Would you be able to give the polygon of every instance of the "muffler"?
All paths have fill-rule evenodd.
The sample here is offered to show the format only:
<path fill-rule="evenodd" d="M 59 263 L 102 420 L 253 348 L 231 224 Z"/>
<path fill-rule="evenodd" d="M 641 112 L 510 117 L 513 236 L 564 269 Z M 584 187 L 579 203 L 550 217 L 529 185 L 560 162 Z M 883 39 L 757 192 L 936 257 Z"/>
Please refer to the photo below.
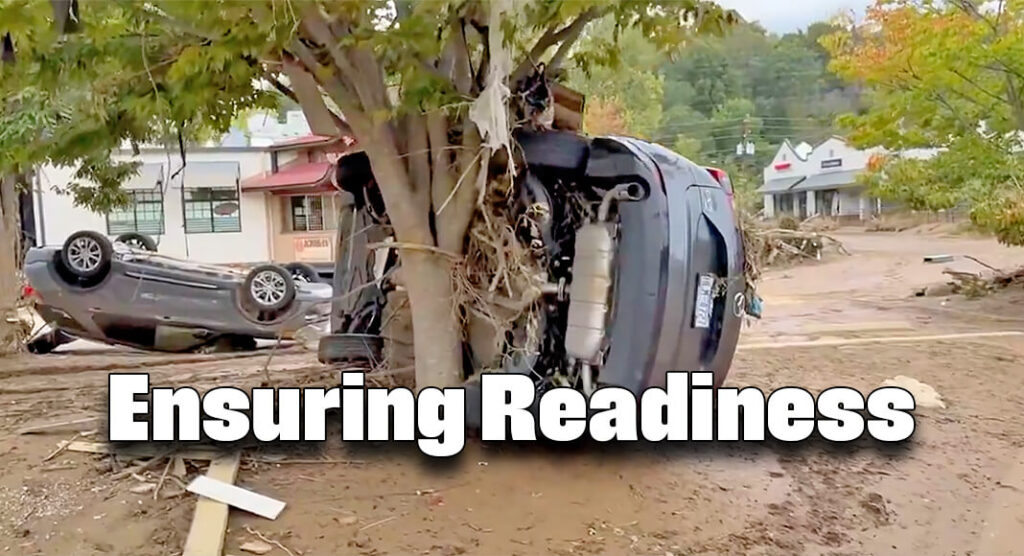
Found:
<path fill-rule="evenodd" d="M 619 184 L 604 195 L 598 211 L 598 221 L 585 224 L 577 231 L 575 241 L 575 253 L 572 272 L 572 282 L 569 287 L 569 303 L 565 345 L 566 353 L 569 358 L 596 365 L 601 364 L 600 358 L 604 341 L 612 287 L 615 252 L 615 225 L 608 222 L 612 202 L 620 200 L 640 200 L 643 195 L 643 188 L 637 183 Z"/>
<path fill-rule="evenodd" d="M 614 244 L 611 225 L 606 223 L 587 223 L 577 231 L 575 243 L 575 254 L 572 273 L 573 278 L 569 290 L 568 319 L 565 338 L 565 349 L 568 357 L 597 365 L 604 339 L 609 297 L 612 284 L 612 266 L 614 258 Z"/>

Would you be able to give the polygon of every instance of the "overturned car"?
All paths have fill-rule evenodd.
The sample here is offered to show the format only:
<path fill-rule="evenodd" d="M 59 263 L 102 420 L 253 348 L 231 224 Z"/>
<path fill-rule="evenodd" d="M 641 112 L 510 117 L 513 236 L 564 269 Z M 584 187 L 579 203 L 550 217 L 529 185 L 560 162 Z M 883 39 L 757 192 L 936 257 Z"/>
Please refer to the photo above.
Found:
<path fill-rule="evenodd" d="M 161 255 L 146 246 L 127 241 L 113 241 L 94 231 L 80 231 L 69 236 L 62 247 L 32 248 L 26 255 L 25 272 L 36 311 L 50 328 L 29 340 L 28 349 L 41 354 L 78 338 L 148 349 L 172 352 L 255 348 L 255 339 L 287 338 L 303 326 L 327 320 L 331 308 L 332 286 L 312 280 L 297 279 L 296 270 L 272 264 L 259 265 L 245 272 L 226 266 L 198 264 Z"/>
<path fill-rule="evenodd" d="M 518 175 L 512 193 L 515 228 L 521 242 L 530 246 L 545 279 L 528 321 L 521 320 L 503 336 L 500 371 L 532 375 L 539 389 L 569 385 L 588 393 L 603 385 L 621 386 L 637 393 L 650 386 L 665 386 L 666 371 L 713 371 L 716 386 L 721 385 L 730 369 L 749 294 L 745 280 L 743 248 L 728 177 L 721 170 L 704 168 L 660 146 L 635 139 L 614 137 L 588 138 L 567 131 L 521 132 L 516 137 L 527 170 Z M 358 356 L 378 357 L 382 336 L 394 341 L 385 316 L 397 285 L 388 282 L 386 269 L 397 262 L 393 252 L 379 250 L 380 239 L 388 235 L 388 217 L 364 156 L 343 158 L 338 181 L 354 198 L 348 225 L 341 226 L 339 244 L 346 246 L 337 259 L 335 287 L 339 294 L 332 313 L 333 334 L 321 340 L 320 359 L 326 362 Z M 370 230 L 344 238 L 346 230 Z M 467 353 L 467 361 L 477 360 L 479 353 Z"/>

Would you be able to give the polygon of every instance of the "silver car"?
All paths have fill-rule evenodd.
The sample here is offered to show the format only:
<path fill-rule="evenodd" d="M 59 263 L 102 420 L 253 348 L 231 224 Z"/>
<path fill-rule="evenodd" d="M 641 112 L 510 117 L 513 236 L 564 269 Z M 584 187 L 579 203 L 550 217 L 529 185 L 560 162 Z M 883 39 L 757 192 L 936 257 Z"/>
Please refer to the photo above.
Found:
<path fill-rule="evenodd" d="M 127 242 L 115 241 L 91 230 L 73 233 L 61 248 L 51 247 L 29 249 L 24 266 L 37 312 L 50 326 L 50 330 L 29 341 L 29 350 L 42 353 L 78 337 L 147 349 L 176 352 L 212 349 L 254 349 L 256 339 L 288 338 L 305 325 L 324 321 L 329 317 L 333 288 L 327 284 L 295 279 L 287 268 L 271 264 L 258 265 L 246 272 L 226 266 L 199 264 L 167 257 Z"/>

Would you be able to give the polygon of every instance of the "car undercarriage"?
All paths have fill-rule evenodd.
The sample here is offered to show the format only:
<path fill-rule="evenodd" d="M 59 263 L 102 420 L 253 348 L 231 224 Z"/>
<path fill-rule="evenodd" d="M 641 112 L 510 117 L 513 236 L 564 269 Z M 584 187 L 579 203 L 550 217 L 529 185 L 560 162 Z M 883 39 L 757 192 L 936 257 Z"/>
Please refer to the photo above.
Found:
<path fill-rule="evenodd" d="M 479 372 L 512 372 L 532 375 L 539 390 L 568 386 L 588 394 L 602 385 L 616 385 L 637 392 L 649 386 L 664 386 L 664 373 L 671 370 L 714 371 L 716 385 L 722 384 L 731 362 L 745 306 L 742 245 L 729 192 L 708 171 L 659 146 L 624 138 L 587 138 L 570 132 L 519 132 L 516 137 L 525 166 L 508 191 L 492 199 L 514 238 L 482 250 L 519 272 L 504 284 L 489 271 L 490 284 L 465 268 L 455 273 L 456 292 L 470 292 L 460 303 L 467 329 L 465 376 L 470 386 Z M 399 250 L 384 248 L 391 234 L 387 214 L 365 157 L 353 156 L 343 159 L 337 180 L 352 197 L 339 234 L 340 251 L 335 272 L 336 301 L 332 314 L 332 334 L 321 340 L 320 359 L 327 362 L 363 357 L 387 359 L 388 345 L 412 340 L 398 337 L 391 322 L 403 288 Z M 471 226 L 465 265 L 488 264 L 473 242 L 482 240 Z M 401 361 L 387 361 L 391 367 L 412 365 L 411 354 Z M 473 334 L 482 328 L 490 334 Z"/>

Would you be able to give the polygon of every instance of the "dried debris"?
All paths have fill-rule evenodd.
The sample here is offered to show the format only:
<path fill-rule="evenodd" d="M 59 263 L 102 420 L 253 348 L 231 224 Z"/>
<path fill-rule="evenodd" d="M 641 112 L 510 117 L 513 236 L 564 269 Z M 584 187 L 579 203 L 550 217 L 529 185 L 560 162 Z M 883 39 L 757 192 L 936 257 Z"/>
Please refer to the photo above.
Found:
<path fill-rule="evenodd" d="M 1024 266 L 1012 271 L 996 271 L 993 275 L 986 276 L 979 273 L 946 269 L 942 273 L 950 277 L 949 284 L 954 294 L 961 294 L 967 297 L 980 297 L 1001 289 L 1017 285 L 1024 285 Z"/>
<path fill-rule="evenodd" d="M 539 331 L 534 324 L 537 318 L 536 303 L 541 297 L 541 287 L 546 281 L 546 276 L 539 262 L 538 251 L 544 247 L 526 245 L 517 235 L 516 230 L 529 222 L 514 222 L 509 218 L 510 184 L 507 180 L 498 180 L 487 188 L 488 196 L 480 200 L 479 209 L 470 226 L 466 256 L 454 264 L 453 279 L 457 300 L 475 359 L 475 368 L 487 368 L 500 363 L 496 360 L 501 353 L 523 348 L 526 343 L 539 340 Z M 505 350 L 501 345 L 512 330 L 524 331 L 527 338 L 518 338 Z M 521 218 L 548 218 L 548 214 L 535 214 L 529 212 Z"/>
<path fill-rule="evenodd" d="M 249 553 L 259 555 L 263 555 L 268 553 L 273 550 L 274 547 L 268 543 L 259 540 L 255 541 L 249 541 L 244 543 L 239 546 L 239 550 Z"/>
<path fill-rule="evenodd" d="M 846 255 L 850 254 L 839 240 L 820 231 L 829 228 L 828 221 L 815 217 L 799 222 L 792 218 L 783 218 L 773 227 L 768 227 L 768 223 L 758 221 L 746 214 L 741 216 L 741 222 L 746 260 L 746 275 L 748 283 L 756 283 L 762 269 L 772 266 L 797 263 L 810 260 L 821 260 L 824 255 L 830 252 Z"/>
<path fill-rule="evenodd" d="M 922 408 L 936 408 L 945 409 L 946 405 L 941 396 L 933 387 L 916 379 L 902 375 L 899 375 L 893 378 L 883 381 L 881 387 L 897 387 L 909 391 L 913 396 L 917 407 Z"/>
<path fill-rule="evenodd" d="M 258 531 L 246 525 L 245 530 L 260 539 L 259 543 L 269 546 L 269 545 L 273 545 L 279 548 L 285 552 L 290 556 L 295 556 L 295 553 L 280 542 L 270 538 Z M 251 552 L 257 554 L 261 554 L 265 552 L 255 552 L 253 549 L 260 545 L 255 542 L 251 542 L 241 546 L 240 550 Z M 248 544 L 249 549 L 245 548 Z"/>

